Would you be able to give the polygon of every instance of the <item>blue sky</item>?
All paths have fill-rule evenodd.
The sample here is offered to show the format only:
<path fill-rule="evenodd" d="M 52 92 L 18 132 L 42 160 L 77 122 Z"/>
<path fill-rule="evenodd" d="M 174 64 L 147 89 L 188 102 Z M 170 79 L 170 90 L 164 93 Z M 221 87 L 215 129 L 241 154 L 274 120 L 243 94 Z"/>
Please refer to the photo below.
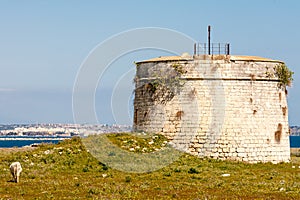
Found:
<path fill-rule="evenodd" d="M 85 59 L 96 46 L 111 36 L 130 29 L 148 27 L 159 27 L 179 31 L 201 42 L 206 42 L 206 33 L 208 24 L 212 26 L 212 42 L 229 42 L 231 46 L 231 53 L 239 55 L 254 55 L 276 59 L 284 61 L 295 73 L 293 87 L 289 89 L 288 99 L 289 107 L 289 121 L 291 125 L 300 125 L 300 108 L 298 104 L 300 87 L 298 59 L 300 44 L 300 1 L 294 0 L 263 0 L 235 1 L 231 0 L 223 1 L 212 0 L 208 1 L 195 0 L 185 1 L 170 1 L 164 0 L 158 1 L 143 1 L 139 0 L 117 1 L 50 0 L 41 1 L 37 0 L 0 0 L 0 123 L 73 123 L 72 104 L 72 90 L 79 69 Z M 120 77 L 134 68 L 133 61 L 167 54 L 165 52 L 146 50 L 145 51 L 132 53 L 124 56 L 112 63 L 112 69 L 100 82 L 96 94 L 96 110 L 100 123 L 114 123 L 114 119 L 111 113 L 111 90 L 115 86 L 112 80 L 117 81 Z M 128 91 L 133 88 L 129 87 L 123 89 Z"/>

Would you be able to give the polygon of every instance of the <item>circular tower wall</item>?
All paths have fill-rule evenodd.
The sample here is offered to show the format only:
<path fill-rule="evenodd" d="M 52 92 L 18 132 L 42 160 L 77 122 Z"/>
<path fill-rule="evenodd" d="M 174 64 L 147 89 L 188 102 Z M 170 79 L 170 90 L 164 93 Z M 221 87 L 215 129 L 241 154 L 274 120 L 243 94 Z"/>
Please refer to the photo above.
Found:
<path fill-rule="evenodd" d="M 171 139 L 174 146 L 189 153 L 202 157 L 209 157 L 219 159 L 230 159 L 251 162 L 271 162 L 276 163 L 290 161 L 288 113 L 285 88 L 279 87 L 279 81 L 275 71 L 276 66 L 284 63 L 280 61 L 250 56 L 209 56 L 184 57 L 176 56 L 155 58 L 137 63 L 134 109 L 134 130 L 160 133 Z"/>

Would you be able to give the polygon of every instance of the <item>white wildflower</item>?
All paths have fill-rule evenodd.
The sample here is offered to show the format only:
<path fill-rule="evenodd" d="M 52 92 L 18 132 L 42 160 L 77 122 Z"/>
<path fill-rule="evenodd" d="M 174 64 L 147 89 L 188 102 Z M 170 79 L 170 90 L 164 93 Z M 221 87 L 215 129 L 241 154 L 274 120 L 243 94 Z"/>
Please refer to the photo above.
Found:
<path fill-rule="evenodd" d="M 46 150 L 45 152 L 44 150 L 44 154 L 48 155 L 49 153 L 50 155 L 50 150 Z"/>
<path fill-rule="evenodd" d="M 155 144 L 154 143 L 153 139 L 152 141 L 148 142 L 149 145 Z"/>
<path fill-rule="evenodd" d="M 107 174 L 102 174 L 103 179 L 104 178 L 107 177 Z"/>
<path fill-rule="evenodd" d="M 223 174 L 220 176 L 225 177 L 229 177 L 231 175 L 229 174 Z"/>

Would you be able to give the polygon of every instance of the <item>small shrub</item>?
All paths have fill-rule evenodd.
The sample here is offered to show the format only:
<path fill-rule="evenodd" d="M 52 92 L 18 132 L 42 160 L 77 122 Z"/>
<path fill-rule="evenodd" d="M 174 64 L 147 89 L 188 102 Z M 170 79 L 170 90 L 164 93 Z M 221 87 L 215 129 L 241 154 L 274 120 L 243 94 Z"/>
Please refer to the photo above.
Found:
<path fill-rule="evenodd" d="M 181 172 L 181 170 L 177 168 L 173 171 L 177 173 Z"/>
<path fill-rule="evenodd" d="M 96 195 L 100 194 L 100 191 L 98 189 L 94 188 L 90 188 L 88 191 L 88 194 L 92 195 Z"/>
<path fill-rule="evenodd" d="M 275 75 L 278 77 L 279 81 L 278 87 L 283 88 L 287 87 L 285 86 L 290 86 L 293 80 L 293 79 L 292 75 L 293 77 L 294 72 L 293 72 L 284 64 L 280 64 L 276 65 L 274 69 L 275 71 Z"/>
<path fill-rule="evenodd" d="M 32 174 L 27 177 L 30 179 L 35 179 L 36 177 L 36 176 Z"/>
<path fill-rule="evenodd" d="M 171 173 L 170 172 L 166 172 L 165 174 L 164 172 L 164 176 L 170 177 L 171 175 Z"/>
<path fill-rule="evenodd" d="M 84 172 L 88 172 L 89 170 L 89 168 L 88 167 L 84 167 L 82 171 Z"/>
<path fill-rule="evenodd" d="M 64 162 L 65 165 L 70 167 L 74 165 L 75 164 L 74 160 L 68 160 Z"/>
<path fill-rule="evenodd" d="M 158 88 L 159 86 L 160 85 L 156 82 L 152 82 L 154 83 L 146 83 L 144 86 L 145 90 L 151 92 L 151 94 L 154 94 Z"/>
<path fill-rule="evenodd" d="M 172 67 L 177 73 L 182 74 L 186 73 L 188 72 L 184 70 L 183 66 L 177 63 L 173 63 L 175 64 L 172 64 Z"/>
<path fill-rule="evenodd" d="M 193 174 L 198 174 L 199 172 L 194 168 L 190 168 L 188 172 L 188 173 Z"/>
<path fill-rule="evenodd" d="M 105 165 L 103 165 L 102 168 L 104 171 L 108 170 L 108 167 Z"/>
<path fill-rule="evenodd" d="M 126 183 L 131 182 L 131 177 L 130 176 L 126 176 L 125 178 L 125 182 L 128 182 Z"/>

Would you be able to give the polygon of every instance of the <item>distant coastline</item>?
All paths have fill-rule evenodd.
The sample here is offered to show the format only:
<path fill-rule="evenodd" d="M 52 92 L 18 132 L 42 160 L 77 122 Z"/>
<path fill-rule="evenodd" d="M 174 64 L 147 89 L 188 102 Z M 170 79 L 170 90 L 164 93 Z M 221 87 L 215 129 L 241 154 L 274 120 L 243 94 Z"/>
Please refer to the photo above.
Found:
<path fill-rule="evenodd" d="M 94 125 L 90 124 L 21 124 L 1 125 L 0 123 L 0 148 L 7 148 L 16 147 L 31 146 L 32 144 L 49 143 L 57 143 L 60 141 L 76 136 L 84 137 L 93 134 L 109 133 L 126 132 L 131 132 L 132 127 L 128 125 L 116 125 L 98 124 Z"/>
<path fill-rule="evenodd" d="M 130 132 L 132 127 L 128 125 L 105 125 L 107 124 L 99 125 L 93 125 L 61 124 L 29 124 L 25 125 L 17 124 L 15 125 L 0 125 L 0 148 L 5 148 L 18 147 L 29 146 L 36 143 L 57 143 L 65 139 L 68 139 L 74 136 L 86 136 L 90 134 L 108 133 L 119 132 Z M 290 148 L 300 148 L 300 127 L 296 126 L 290 126 L 291 133 L 290 138 Z"/>
<path fill-rule="evenodd" d="M 0 141 L 15 140 L 62 140 L 67 139 L 72 137 L 70 136 L 60 136 L 54 135 L 56 136 L 0 136 Z"/>
<path fill-rule="evenodd" d="M 36 145 L 43 143 L 51 143 L 56 144 L 61 141 L 63 140 L 61 139 L 57 140 L 53 139 L 42 139 L 30 138 L 26 139 L 22 138 L 24 139 L 19 140 L 21 139 L 0 140 L 0 148 L 3 148 L 22 147 Z"/>
<path fill-rule="evenodd" d="M 62 136 L 37 136 L 33 137 L 23 136 L 0 136 L 0 148 L 7 148 L 18 147 L 31 146 L 32 144 L 51 143 L 55 144 L 65 139 L 68 139 L 72 137 Z M 300 136 L 290 136 L 290 147 L 293 148 L 300 148 Z"/>

